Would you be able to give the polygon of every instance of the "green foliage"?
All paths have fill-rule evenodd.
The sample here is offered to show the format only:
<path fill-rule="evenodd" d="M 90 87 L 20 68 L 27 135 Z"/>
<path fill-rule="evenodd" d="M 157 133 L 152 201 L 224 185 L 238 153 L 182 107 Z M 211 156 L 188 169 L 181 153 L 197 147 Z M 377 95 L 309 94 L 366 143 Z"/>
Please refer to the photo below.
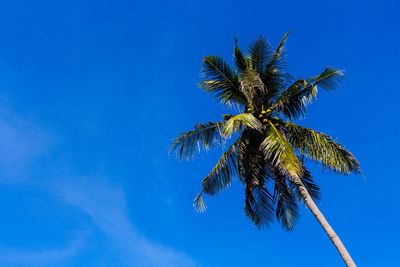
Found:
<path fill-rule="evenodd" d="M 265 140 L 262 142 L 260 147 L 264 154 L 267 161 L 284 174 L 293 177 L 300 177 L 302 174 L 302 167 L 300 161 L 295 154 L 293 148 L 284 136 L 281 134 L 273 123 L 269 122 L 270 126 L 267 131 Z"/>
<path fill-rule="evenodd" d="M 347 174 L 360 173 L 359 163 L 354 156 L 331 137 L 320 132 L 288 122 L 285 122 L 285 127 L 287 131 L 287 135 L 293 146 L 299 150 L 302 156 L 304 156 L 321 163 L 323 167 L 332 170 L 336 173 Z"/>
<path fill-rule="evenodd" d="M 297 202 L 296 199 L 296 195 L 293 191 L 293 188 L 289 187 L 288 182 L 285 176 L 281 174 L 277 173 L 275 175 L 275 179 L 274 198 L 277 202 L 276 211 L 276 215 L 277 219 L 282 225 L 286 230 L 294 230 L 294 226 L 299 215 Z"/>
<path fill-rule="evenodd" d="M 320 198 L 320 191 L 311 174 L 304 165 L 304 159 L 308 158 L 321 163 L 323 167 L 342 174 L 360 173 L 359 163 L 354 156 L 330 136 L 295 124 L 291 121 L 305 117 L 307 105 L 316 99 L 319 87 L 329 91 L 334 90 L 342 80 L 343 72 L 328 66 L 321 74 L 310 78 L 294 80 L 287 71 L 286 50 L 287 33 L 274 51 L 270 45 L 262 36 L 249 45 L 247 54 L 242 54 L 235 37 L 234 58 L 235 65 L 232 69 L 220 56 L 207 56 L 203 58 L 201 88 L 215 96 L 220 103 L 230 106 L 238 106 L 247 113 L 241 113 L 237 115 L 225 114 L 222 122 L 210 122 L 196 125 L 194 130 L 182 134 L 175 139 L 171 146 L 171 152 L 175 152 L 179 159 L 191 159 L 202 148 L 207 150 L 214 145 L 225 145 L 225 138 L 231 138 L 236 131 L 239 136 L 223 154 L 208 176 L 203 179 L 200 192 L 194 201 L 195 208 L 200 211 L 204 211 L 206 207 L 202 195 L 215 195 L 226 189 L 237 175 L 244 188 L 245 197 L 244 212 L 253 223 L 260 229 L 270 224 L 276 218 L 285 230 L 293 230 L 299 215 L 297 203 L 304 203 L 304 198 L 294 180 L 299 178 L 316 203 Z"/>
<path fill-rule="evenodd" d="M 263 129 L 262 125 L 259 120 L 255 118 L 253 114 L 249 113 L 242 113 L 238 115 L 231 118 L 226 122 L 224 127 L 222 130 L 222 134 L 229 138 L 232 136 L 233 132 L 236 132 L 241 131 L 243 127 L 246 127 L 257 130 L 261 132 Z"/>
<path fill-rule="evenodd" d="M 245 194 L 245 205 L 244 212 L 253 223 L 260 229 L 265 226 L 268 226 L 269 223 L 273 221 L 274 201 L 272 196 L 264 186 L 256 186 L 253 188 L 246 183 Z"/>
<path fill-rule="evenodd" d="M 235 39 L 234 55 L 234 59 L 235 63 L 237 69 L 241 72 L 245 71 L 247 68 L 247 64 L 246 60 L 237 44 L 237 39 Z"/>
<path fill-rule="evenodd" d="M 179 160 L 186 159 L 190 159 L 195 156 L 196 152 L 200 152 L 202 146 L 206 151 L 212 146 L 216 145 L 220 145 L 224 143 L 224 139 L 221 134 L 221 130 L 224 126 L 226 122 L 205 122 L 207 123 L 199 124 L 195 125 L 194 130 L 184 133 L 183 133 L 174 139 L 170 147 L 170 153 L 175 153 Z"/>
<path fill-rule="evenodd" d="M 237 105 L 241 106 L 246 104 L 246 100 L 244 95 L 240 88 L 239 76 L 229 66 L 221 57 L 217 56 L 205 56 L 203 59 L 203 63 L 202 67 L 201 74 L 204 78 L 199 84 L 202 89 L 214 95 L 218 101 L 229 106 L 233 105 Z"/>
<path fill-rule="evenodd" d="M 194 199 L 194 206 L 197 210 L 201 211 L 205 211 L 205 206 L 204 201 L 202 195 L 204 193 L 214 195 L 221 192 L 230 185 L 235 174 L 237 169 L 236 162 L 238 140 L 233 144 L 232 144 L 226 152 L 225 151 L 217 164 L 213 169 L 208 176 L 203 179 L 202 185 L 202 189 L 198 196 Z"/>
<path fill-rule="evenodd" d="M 266 41 L 264 37 L 260 36 L 259 38 L 249 45 L 249 51 L 252 65 L 258 74 L 264 73 L 266 64 L 272 60 L 272 54 L 273 52 L 271 47 L 267 40 Z"/>

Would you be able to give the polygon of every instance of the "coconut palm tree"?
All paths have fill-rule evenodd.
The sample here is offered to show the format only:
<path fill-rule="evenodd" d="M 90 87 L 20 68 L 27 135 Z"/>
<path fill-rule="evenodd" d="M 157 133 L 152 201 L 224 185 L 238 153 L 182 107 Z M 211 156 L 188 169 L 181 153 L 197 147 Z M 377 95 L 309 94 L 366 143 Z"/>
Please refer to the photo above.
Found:
<path fill-rule="evenodd" d="M 295 124 L 295 121 L 305 116 L 307 106 L 316 99 L 319 87 L 329 91 L 334 90 L 343 77 L 343 72 L 329 66 L 318 75 L 307 79 L 294 80 L 288 72 L 285 57 L 287 32 L 276 49 L 272 49 L 270 45 L 262 36 L 249 45 L 247 54 L 243 54 L 238 45 L 235 37 L 234 58 L 234 68 L 230 67 L 219 55 L 204 56 L 201 73 L 203 78 L 199 85 L 202 89 L 211 94 L 222 104 L 234 108 L 239 114 L 224 114 L 220 122 L 208 122 L 196 125 L 193 130 L 179 135 L 171 144 L 171 152 L 175 152 L 179 159 L 192 159 L 201 148 L 207 150 L 213 146 L 224 145 L 231 136 L 238 137 L 230 145 L 208 176 L 203 179 L 200 192 L 194 201 L 195 208 L 201 211 L 205 210 L 203 195 L 216 195 L 228 187 L 237 176 L 244 186 L 245 201 L 243 210 L 248 217 L 258 228 L 263 228 L 275 219 L 287 230 L 293 230 L 299 214 L 298 209 L 299 203 L 305 203 L 309 208 L 333 242 L 347 266 L 355 266 L 353 260 L 336 234 L 316 205 L 320 197 L 320 191 L 304 162 L 307 158 L 322 164 L 323 168 L 342 174 L 355 174 L 360 173 L 359 163 L 353 155 L 345 149 L 333 138 L 321 132 Z"/>

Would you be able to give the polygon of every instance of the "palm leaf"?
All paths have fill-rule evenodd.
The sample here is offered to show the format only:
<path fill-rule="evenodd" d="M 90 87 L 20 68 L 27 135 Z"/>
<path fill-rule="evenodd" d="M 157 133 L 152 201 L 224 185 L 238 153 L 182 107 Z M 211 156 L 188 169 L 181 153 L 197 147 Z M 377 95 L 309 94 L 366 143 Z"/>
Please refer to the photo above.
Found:
<path fill-rule="evenodd" d="M 249 51 L 251 58 L 251 62 L 254 69 L 260 74 L 264 72 L 267 62 L 271 61 L 273 54 L 271 47 L 267 40 L 264 37 L 260 36 L 260 37 L 249 45 Z"/>
<path fill-rule="evenodd" d="M 292 189 L 288 185 L 285 176 L 275 172 L 275 180 L 274 197 L 277 201 L 276 211 L 276 215 L 277 219 L 286 230 L 294 230 L 294 226 L 299 215 L 298 208 L 295 195 Z"/>
<path fill-rule="evenodd" d="M 235 175 L 237 171 L 236 161 L 238 141 L 235 141 L 229 148 L 226 152 L 225 151 L 217 164 L 213 169 L 208 176 L 203 179 L 202 184 L 202 192 L 207 194 L 214 195 L 221 192 L 231 184 L 232 180 Z"/>
<path fill-rule="evenodd" d="M 320 75 L 307 79 L 307 82 L 312 84 L 314 86 L 318 85 L 328 91 L 336 89 L 336 88 L 342 81 L 344 77 L 344 75 L 343 71 L 333 68 L 328 66 Z"/>
<path fill-rule="evenodd" d="M 270 161 L 276 168 L 280 169 L 283 174 L 292 177 L 300 177 L 302 174 L 302 167 L 300 161 L 295 154 L 293 149 L 291 145 L 285 137 L 281 134 L 273 123 L 269 121 L 270 126 L 267 133 L 265 140 L 261 143 L 260 148 L 263 152 L 267 161 Z"/>
<path fill-rule="evenodd" d="M 300 118 L 304 116 L 306 112 L 306 108 L 308 104 L 315 100 L 318 92 L 317 86 L 320 86 L 328 91 L 336 89 L 335 88 L 343 78 L 343 72 L 334 68 L 328 67 L 319 75 L 306 80 L 300 79 L 295 82 L 290 86 L 276 99 L 272 105 L 276 109 L 291 120 Z"/>
<path fill-rule="evenodd" d="M 246 59 L 243 55 L 243 54 L 237 44 L 237 38 L 235 38 L 234 56 L 234 61 L 237 68 L 241 73 L 247 69 L 247 64 Z"/>
<path fill-rule="evenodd" d="M 279 96 L 279 93 L 286 88 L 288 84 L 292 81 L 292 76 L 286 71 L 287 67 L 287 63 L 285 62 L 286 52 L 286 43 L 289 32 L 285 34 L 277 48 L 266 64 L 264 72 L 259 75 L 264 84 L 268 88 L 268 93 L 265 102 L 270 103 Z"/>
<path fill-rule="evenodd" d="M 203 80 L 198 84 L 202 89 L 214 95 L 217 100 L 224 104 L 230 106 L 235 104 L 241 106 L 246 105 L 246 98 L 240 90 L 240 86 L 239 77 L 220 56 L 207 56 L 203 58 L 203 63 L 201 73 Z"/>
<path fill-rule="evenodd" d="M 183 133 L 174 139 L 170 147 L 170 154 L 175 153 L 179 160 L 185 159 L 189 159 L 193 158 L 200 149 L 202 147 L 207 151 L 211 146 L 223 144 L 224 143 L 224 139 L 221 134 L 221 130 L 224 126 L 226 122 L 205 122 L 207 123 L 199 124 L 195 125 L 194 130 L 184 133 Z"/>
<path fill-rule="evenodd" d="M 284 61 L 283 60 L 285 56 L 286 50 L 286 46 L 287 38 L 290 32 L 289 30 L 283 37 L 280 42 L 276 50 L 275 51 L 274 55 L 271 62 L 272 63 L 280 61 Z"/>
<path fill-rule="evenodd" d="M 244 126 L 245 127 L 257 130 L 258 131 L 262 133 L 263 129 L 262 125 L 258 119 L 256 119 L 252 113 L 242 113 L 238 115 L 237 115 L 230 119 L 226 122 L 224 127 L 222 130 L 222 134 L 227 137 L 229 138 L 234 133 L 232 132 L 237 132 L 241 130 Z"/>
<path fill-rule="evenodd" d="M 272 196 L 266 188 L 262 185 L 254 187 L 254 188 L 246 184 L 245 193 L 245 205 L 244 212 L 253 223 L 260 229 L 264 226 L 268 226 L 273 220 L 274 205 L 274 201 Z"/>
<path fill-rule="evenodd" d="M 283 92 L 280 95 L 274 102 L 271 107 L 279 112 L 291 120 L 296 119 L 305 115 L 306 109 L 305 103 L 302 98 L 304 94 L 302 90 L 307 84 L 303 79 L 299 79 L 290 86 Z"/>
<path fill-rule="evenodd" d="M 313 160 L 321 163 L 323 167 L 332 170 L 336 173 L 347 174 L 356 173 L 354 174 L 360 173 L 359 163 L 354 156 L 331 137 L 323 133 L 304 127 L 297 125 L 293 123 L 285 122 L 286 133 L 291 144 L 300 151 L 301 154 Z"/>

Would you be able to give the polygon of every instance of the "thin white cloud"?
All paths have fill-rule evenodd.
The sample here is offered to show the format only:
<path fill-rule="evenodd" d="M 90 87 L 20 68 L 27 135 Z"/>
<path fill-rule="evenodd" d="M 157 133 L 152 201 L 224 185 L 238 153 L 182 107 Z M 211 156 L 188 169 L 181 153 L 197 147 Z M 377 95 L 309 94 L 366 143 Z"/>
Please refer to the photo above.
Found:
<path fill-rule="evenodd" d="M 76 207 L 90 216 L 95 226 L 113 240 L 113 244 L 121 251 L 121 255 L 128 266 L 165 266 L 184 267 L 199 266 L 186 253 L 169 247 L 146 238 L 135 228 L 128 216 L 128 210 L 126 206 L 126 200 L 123 189 L 117 185 L 112 184 L 109 179 L 98 179 L 98 177 L 84 178 L 77 176 L 72 177 L 67 175 L 61 175 L 57 179 L 44 177 L 38 182 L 31 179 L 29 173 L 34 170 L 36 160 L 50 151 L 56 138 L 40 127 L 6 111 L 1 108 L 0 115 L 0 182 L 14 183 L 35 186 L 38 190 L 45 191 L 62 201 Z M 0 262 L 10 262 L 23 264 L 27 262 L 44 262 L 65 260 L 75 256 L 84 245 L 81 240 L 63 249 L 53 250 L 25 251 L 16 251 L 12 249 L 2 248 L 8 253 L 1 253 Z M 57 170 L 52 170 L 53 166 L 46 166 L 52 174 Z M 57 159 L 63 161 L 68 159 Z"/>
<path fill-rule="evenodd" d="M 58 187 L 59 194 L 64 200 L 80 209 L 90 215 L 95 225 L 105 233 L 121 248 L 132 263 L 132 266 L 198 266 L 195 261 L 182 252 L 147 239 L 138 232 L 129 220 L 127 210 L 125 197 L 122 188 L 111 184 L 105 179 L 74 178 L 68 183 Z"/>
<path fill-rule="evenodd" d="M 36 124 L 20 118 L 8 109 L 3 106 L 0 110 L 0 176 L 2 181 L 9 179 L 15 182 L 23 180 L 26 173 L 30 171 L 35 166 L 31 166 L 37 158 L 49 152 L 55 140 L 55 138 L 46 131 L 37 126 Z M 0 105 L 4 105 L 4 100 L 0 98 Z"/>

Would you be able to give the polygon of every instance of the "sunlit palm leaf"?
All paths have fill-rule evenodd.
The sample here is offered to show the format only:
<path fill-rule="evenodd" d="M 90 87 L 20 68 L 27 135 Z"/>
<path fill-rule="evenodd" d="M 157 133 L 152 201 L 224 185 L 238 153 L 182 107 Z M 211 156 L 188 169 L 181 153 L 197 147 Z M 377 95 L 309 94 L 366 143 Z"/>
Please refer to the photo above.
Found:
<path fill-rule="evenodd" d="M 302 155 L 321 163 L 323 167 L 333 170 L 336 173 L 347 174 L 356 173 L 360 173 L 359 163 L 354 156 L 331 137 L 327 135 L 302 126 L 297 125 L 293 123 L 286 122 L 285 125 L 287 135 L 290 142 L 294 147 L 298 149 Z"/>
<path fill-rule="evenodd" d="M 259 120 L 255 118 L 253 114 L 249 113 L 242 113 L 238 115 L 237 115 L 226 122 L 224 127 L 222 130 L 222 134 L 226 136 L 227 137 L 231 137 L 232 134 L 239 131 L 244 127 L 250 128 L 262 132 L 263 128 L 262 125 Z"/>
<path fill-rule="evenodd" d="M 302 167 L 300 161 L 295 154 L 293 149 L 291 145 L 288 141 L 278 130 L 274 124 L 269 121 L 270 126 L 265 139 L 260 146 L 260 148 L 263 152 L 266 158 L 266 160 L 271 161 L 272 164 L 281 170 L 282 173 L 291 177 L 300 177 L 302 173 Z"/>

